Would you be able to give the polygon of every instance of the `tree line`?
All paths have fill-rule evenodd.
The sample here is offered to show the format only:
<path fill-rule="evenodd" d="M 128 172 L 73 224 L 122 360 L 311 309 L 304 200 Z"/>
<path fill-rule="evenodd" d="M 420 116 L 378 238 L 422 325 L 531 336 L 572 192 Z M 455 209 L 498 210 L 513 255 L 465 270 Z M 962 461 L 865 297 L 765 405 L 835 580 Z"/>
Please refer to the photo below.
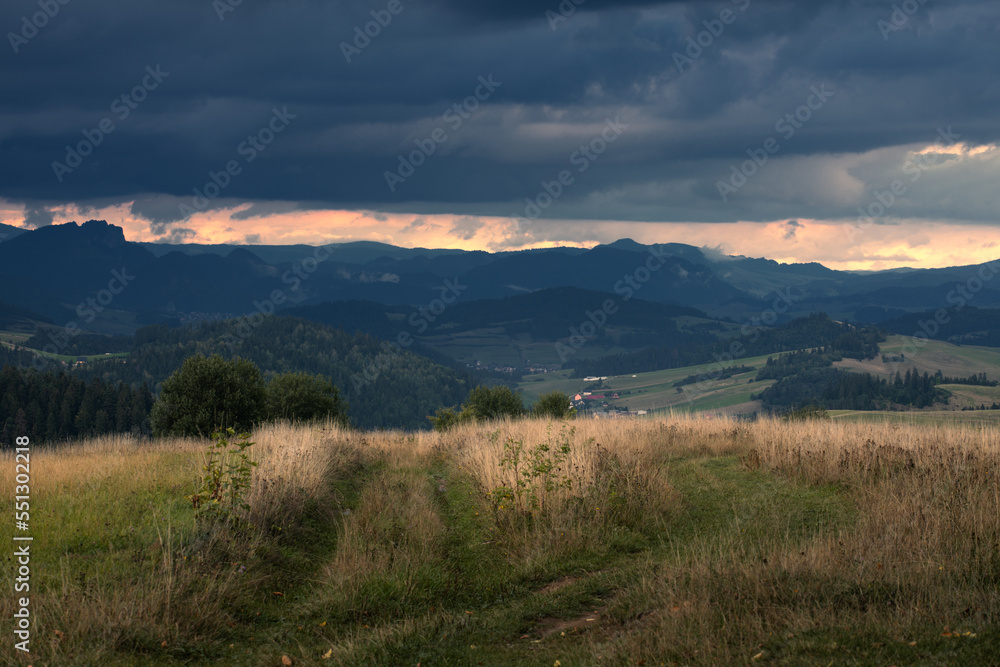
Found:
<path fill-rule="evenodd" d="M 150 434 L 150 412 L 155 399 L 146 384 L 134 388 L 122 382 L 115 384 L 96 379 L 87 382 L 66 372 L 39 372 L 5 365 L 0 372 L 0 445 L 10 447 L 17 436 L 29 436 L 33 441 L 50 442 L 122 432 L 140 434 Z"/>
<path fill-rule="evenodd" d="M 750 398 L 761 400 L 764 406 L 773 411 L 782 412 L 813 405 L 828 409 L 867 410 L 887 410 L 899 405 L 919 409 L 947 400 L 947 392 L 937 387 L 939 383 L 935 377 L 909 369 L 902 376 L 897 372 L 893 378 L 881 378 L 868 373 L 848 372 L 828 366 L 805 366 L 798 372 L 781 377 L 775 384 Z"/>
<path fill-rule="evenodd" d="M 114 433 L 129 433 L 147 436 L 209 436 L 218 428 L 250 429 L 268 420 L 302 421 L 329 420 L 348 426 L 346 403 L 341 399 L 339 390 L 325 378 L 297 372 L 275 374 L 266 382 L 258 367 L 248 360 L 196 355 L 187 359 L 164 383 L 159 397 L 155 399 L 146 384 L 134 389 L 125 383 L 111 384 L 97 378 L 88 382 L 67 373 L 40 372 L 8 366 L 0 370 L 0 442 L 3 447 L 10 447 L 17 436 L 28 436 L 35 442 L 51 443 Z"/>

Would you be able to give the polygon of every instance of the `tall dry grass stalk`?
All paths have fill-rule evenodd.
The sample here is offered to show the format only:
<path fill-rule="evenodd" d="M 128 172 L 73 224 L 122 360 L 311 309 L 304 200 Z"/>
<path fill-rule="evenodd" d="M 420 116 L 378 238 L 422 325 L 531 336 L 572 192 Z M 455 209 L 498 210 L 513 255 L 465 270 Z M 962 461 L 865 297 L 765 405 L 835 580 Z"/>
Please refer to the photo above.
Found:
<path fill-rule="evenodd" d="M 271 424 L 260 427 L 250 435 L 254 445 L 249 450 L 251 458 L 258 463 L 246 499 L 250 507 L 250 519 L 257 526 L 285 523 L 299 516 L 307 506 L 320 507 L 329 505 L 330 480 L 347 474 L 361 462 L 361 451 L 353 441 L 356 436 L 335 423 L 328 422 L 309 426 L 293 426 L 286 423 Z"/>

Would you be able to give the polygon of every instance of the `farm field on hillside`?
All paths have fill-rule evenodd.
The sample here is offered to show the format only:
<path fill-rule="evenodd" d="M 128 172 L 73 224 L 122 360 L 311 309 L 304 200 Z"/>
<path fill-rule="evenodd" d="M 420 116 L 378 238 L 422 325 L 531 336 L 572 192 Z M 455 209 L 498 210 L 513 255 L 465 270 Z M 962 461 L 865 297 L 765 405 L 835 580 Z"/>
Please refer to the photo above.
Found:
<path fill-rule="evenodd" d="M 5 331 L 0 331 L 0 344 L 12 349 L 16 346 L 23 347 L 24 342 L 30 338 L 30 335 L 24 333 Z M 71 363 L 76 361 L 78 357 L 73 355 L 61 354 L 26 348 L 36 355 L 46 358 Z M 114 357 L 115 358 L 127 357 L 129 353 L 109 353 L 107 354 L 84 355 L 89 361 Z"/>
<path fill-rule="evenodd" d="M 909 369 L 915 369 L 921 373 L 926 372 L 932 375 L 939 369 L 947 377 L 966 377 L 984 372 L 993 380 L 1000 380 L 1000 349 L 987 347 L 961 346 L 941 341 L 929 340 L 920 348 L 913 347 L 910 337 L 894 335 L 888 337 L 887 341 L 880 344 L 881 354 L 892 356 L 904 355 L 905 360 L 900 362 L 882 362 L 880 358 L 864 361 L 846 359 L 835 364 L 837 367 L 887 376 L 892 375 L 897 371 L 903 374 Z"/>
<path fill-rule="evenodd" d="M 988 408 L 995 403 L 1000 402 L 1000 386 L 992 387 L 968 385 L 943 384 L 939 387 L 951 393 L 948 405 L 957 409 L 967 408 L 977 408 L 981 406 Z"/>
<path fill-rule="evenodd" d="M 884 411 L 868 411 L 834 410 L 828 412 L 832 420 L 881 424 L 897 424 L 917 426 L 950 424 L 989 425 L 1000 424 L 1000 410 L 976 410 L 972 411 L 950 410 L 929 410 L 894 412 Z"/>
<path fill-rule="evenodd" d="M 609 397 L 617 392 L 620 398 L 607 400 L 611 406 L 626 406 L 631 410 L 664 411 L 701 411 L 731 408 L 750 402 L 750 393 L 759 393 L 774 381 L 751 382 L 759 368 L 763 367 L 769 355 L 765 355 L 726 362 L 721 366 L 747 366 L 753 369 L 725 379 L 712 379 L 720 368 L 720 364 L 712 363 L 631 375 L 610 376 L 598 386 L 592 381 L 588 382 L 581 378 L 570 378 L 570 371 L 525 376 L 519 388 L 523 389 L 526 403 L 533 403 L 540 395 L 553 391 L 561 391 L 571 396 L 586 390 Z M 683 386 L 680 392 L 674 383 L 692 376 L 699 380 Z"/>

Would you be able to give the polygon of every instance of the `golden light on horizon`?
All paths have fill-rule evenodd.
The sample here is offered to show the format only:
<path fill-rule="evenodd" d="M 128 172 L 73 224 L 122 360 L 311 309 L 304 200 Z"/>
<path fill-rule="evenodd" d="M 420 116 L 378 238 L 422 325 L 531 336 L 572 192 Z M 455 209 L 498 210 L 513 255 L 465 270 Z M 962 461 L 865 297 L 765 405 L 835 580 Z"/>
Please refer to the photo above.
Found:
<path fill-rule="evenodd" d="M 904 267 L 931 268 L 979 263 L 1000 258 L 1000 230 L 986 225 L 931 222 L 916 220 L 859 227 L 856 220 L 834 221 L 804 219 L 764 222 L 690 223 L 640 223 L 628 221 L 544 220 L 527 230 L 513 218 L 438 214 L 430 215 L 339 210 L 301 210 L 240 219 L 240 213 L 251 205 L 199 213 L 182 222 L 157 226 L 131 212 L 129 202 L 101 209 L 81 211 L 73 207 L 54 209 L 54 224 L 100 218 L 122 227 L 129 241 L 255 245 L 317 245 L 358 241 L 375 241 L 402 247 L 414 247 L 496 251 L 552 247 L 589 247 L 627 237 L 644 244 L 679 243 L 718 250 L 726 254 L 768 258 L 784 263 L 817 262 L 835 270 L 880 270 Z M 20 226 L 24 211 L 15 207 L 0 210 L 3 221 Z"/>

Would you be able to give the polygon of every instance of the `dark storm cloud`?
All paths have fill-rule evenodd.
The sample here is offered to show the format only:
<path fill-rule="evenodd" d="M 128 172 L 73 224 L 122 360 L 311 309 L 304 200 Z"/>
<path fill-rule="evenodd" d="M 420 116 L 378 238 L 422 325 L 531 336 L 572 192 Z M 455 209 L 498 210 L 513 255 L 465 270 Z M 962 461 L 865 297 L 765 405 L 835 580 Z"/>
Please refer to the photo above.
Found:
<path fill-rule="evenodd" d="M 46 226 L 52 224 L 54 217 L 53 213 L 49 210 L 43 207 L 37 208 L 26 208 L 25 212 L 24 223 L 27 227 L 36 228 Z"/>
<path fill-rule="evenodd" d="M 14 201 L 133 202 L 131 211 L 161 226 L 181 221 L 194 211 L 254 205 L 232 216 L 237 221 L 298 208 L 339 207 L 476 215 L 519 215 L 525 200 L 567 168 L 576 150 L 597 138 L 606 120 L 618 117 L 630 128 L 570 186 L 543 216 L 649 220 L 750 220 L 853 215 L 859 185 L 842 182 L 864 166 L 850 165 L 835 173 L 808 160 L 934 141 L 938 126 L 953 125 L 967 143 L 997 142 L 1000 89 L 993 76 L 1000 59 L 996 28 L 1000 10 L 986 0 L 947 4 L 911 1 L 916 9 L 893 22 L 891 2 L 843 1 L 809 3 L 773 0 L 705 2 L 619 2 L 588 0 L 554 26 L 546 12 L 560 12 L 560 2 L 482 2 L 402 0 L 398 14 L 389 15 L 386 2 L 245 2 L 222 14 L 208 0 L 67 3 L 27 40 L 23 21 L 40 10 L 37 2 L 16 1 L 0 8 L 0 29 L 8 36 L 0 60 L 0 196 Z M 716 183 L 775 131 L 775 123 L 804 104 L 812 87 L 826 84 L 835 94 L 729 202 L 719 199 Z M 393 192 L 384 178 L 437 129 L 448 135 Z M 486 100 L 476 100 L 480 76 L 503 82 Z M 268 132 L 275 109 L 295 116 L 282 132 Z M 355 33 L 380 16 L 386 24 L 367 42 Z M 882 174 L 872 172 L 859 187 L 877 188 Z M 976 197 L 966 218 L 991 207 Z M 795 190 L 783 195 L 779 178 Z"/>
<path fill-rule="evenodd" d="M 783 224 L 785 231 L 784 240 L 790 240 L 796 238 L 797 231 L 804 226 L 796 220 L 790 220 Z"/>
<path fill-rule="evenodd" d="M 196 232 L 193 229 L 180 227 L 172 227 L 168 229 L 154 224 L 151 227 L 154 233 L 165 234 L 156 239 L 156 242 L 175 244 L 181 244 L 187 242 L 192 238 L 196 236 Z M 248 236 L 245 242 L 251 243 Z"/>

